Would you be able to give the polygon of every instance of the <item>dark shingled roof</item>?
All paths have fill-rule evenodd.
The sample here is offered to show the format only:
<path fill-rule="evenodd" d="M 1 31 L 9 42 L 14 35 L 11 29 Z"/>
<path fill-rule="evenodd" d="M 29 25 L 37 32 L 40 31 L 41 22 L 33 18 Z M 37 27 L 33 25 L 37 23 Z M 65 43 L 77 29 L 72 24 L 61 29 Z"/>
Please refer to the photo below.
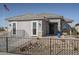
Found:
<path fill-rule="evenodd" d="M 60 16 L 55 14 L 43 13 L 39 13 L 41 14 L 27 14 L 16 16 L 5 19 L 8 20 L 32 20 L 37 19 L 38 21 L 38 19 L 51 18 L 62 18 L 64 16 Z"/>
<path fill-rule="evenodd" d="M 73 20 L 66 18 L 65 18 L 62 16 L 56 14 L 46 13 L 42 13 L 38 14 L 27 14 L 16 16 L 8 18 L 6 18 L 6 20 L 13 21 L 22 21 L 26 20 L 24 21 L 29 20 L 40 20 L 41 19 L 42 20 L 46 18 L 61 18 L 67 22 L 68 23 L 72 23 L 73 21 Z"/>

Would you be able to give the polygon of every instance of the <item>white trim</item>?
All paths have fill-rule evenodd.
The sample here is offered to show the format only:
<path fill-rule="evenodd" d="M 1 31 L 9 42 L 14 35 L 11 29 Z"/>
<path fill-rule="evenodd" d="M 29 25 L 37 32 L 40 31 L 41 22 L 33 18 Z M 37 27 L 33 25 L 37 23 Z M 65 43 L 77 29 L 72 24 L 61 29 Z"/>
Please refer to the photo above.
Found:
<path fill-rule="evenodd" d="M 31 36 L 38 36 L 38 21 L 31 21 Z M 36 35 L 33 35 L 33 22 L 36 22 Z"/>

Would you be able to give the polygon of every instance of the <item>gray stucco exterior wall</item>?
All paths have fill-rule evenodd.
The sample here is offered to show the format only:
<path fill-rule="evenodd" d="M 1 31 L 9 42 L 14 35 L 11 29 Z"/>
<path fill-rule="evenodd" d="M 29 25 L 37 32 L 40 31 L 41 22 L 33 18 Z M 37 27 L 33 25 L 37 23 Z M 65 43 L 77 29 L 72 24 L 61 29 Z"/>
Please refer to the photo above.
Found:
<path fill-rule="evenodd" d="M 17 24 L 17 30 L 21 30 L 25 31 L 25 35 L 28 36 L 32 35 L 31 34 L 31 21 L 20 21 L 22 22 L 18 21 Z"/>
<path fill-rule="evenodd" d="M 49 33 L 49 22 L 44 20 L 42 20 L 42 36 L 46 36 L 47 33 Z"/>
<path fill-rule="evenodd" d="M 13 28 L 12 24 L 13 26 L 13 23 L 16 23 L 16 31 L 17 29 L 16 35 L 21 36 L 23 36 L 25 34 L 26 37 L 28 37 L 32 36 L 32 23 L 34 20 L 32 21 L 15 21 L 9 22 L 7 23 L 12 25 L 10 26 L 8 26 L 10 33 L 11 31 L 12 32 Z M 35 20 L 37 22 L 38 28 L 37 26 L 38 35 L 36 36 L 42 36 L 42 20 Z M 11 34 L 12 34 L 12 33 L 11 33 Z"/>

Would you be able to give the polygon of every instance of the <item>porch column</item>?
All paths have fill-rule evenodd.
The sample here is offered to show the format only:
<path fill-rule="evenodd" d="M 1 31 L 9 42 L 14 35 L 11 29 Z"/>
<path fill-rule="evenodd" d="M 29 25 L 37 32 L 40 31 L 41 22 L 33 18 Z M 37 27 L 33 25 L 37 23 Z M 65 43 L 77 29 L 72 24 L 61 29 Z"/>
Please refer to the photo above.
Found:
<path fill-rule="evenodd" d="M 58 24 L 58 31 L 61 31 L 61 25 L 59 21 Z"/>

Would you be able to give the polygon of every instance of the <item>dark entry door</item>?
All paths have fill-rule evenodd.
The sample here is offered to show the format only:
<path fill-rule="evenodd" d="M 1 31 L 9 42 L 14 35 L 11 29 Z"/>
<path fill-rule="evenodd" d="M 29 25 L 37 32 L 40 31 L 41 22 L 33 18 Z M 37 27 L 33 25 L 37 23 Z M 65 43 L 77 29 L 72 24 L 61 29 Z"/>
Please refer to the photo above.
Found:
<path fill-rule="evenodd" d="M 49 26 L 49 31 L 50 35 L 55 35 L 58 30 L 58 23 L 50 23 Z"/>
<path fill-rule="evenodd" d="M 51 22 L 49 25 L 49 31 L 50 35 L 53 35 L 54 33 L 54 26 Z"/>

